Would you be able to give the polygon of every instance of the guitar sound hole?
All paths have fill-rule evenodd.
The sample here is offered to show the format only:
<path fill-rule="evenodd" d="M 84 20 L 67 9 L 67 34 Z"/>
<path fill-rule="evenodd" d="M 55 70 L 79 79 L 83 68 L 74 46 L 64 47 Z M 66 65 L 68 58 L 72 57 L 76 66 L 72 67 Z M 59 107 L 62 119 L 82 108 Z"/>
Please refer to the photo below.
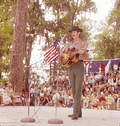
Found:
<path fill-rule="evenodd" d="M 76 57 L 80 56 L 78 55 L 80 54 L 76 54 Z"/>
<path fill-rule="evenodd" d="M 70 62 L 67 64 L 71 65 L 72 63 L 72 61 L 68 61 Z"/>

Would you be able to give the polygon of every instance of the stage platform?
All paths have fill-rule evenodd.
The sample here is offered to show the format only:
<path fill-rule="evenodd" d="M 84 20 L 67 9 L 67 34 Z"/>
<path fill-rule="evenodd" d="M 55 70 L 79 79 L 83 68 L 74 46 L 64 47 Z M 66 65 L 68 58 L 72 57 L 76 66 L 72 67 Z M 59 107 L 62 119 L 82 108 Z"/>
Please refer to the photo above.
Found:
<path fill-rule="evenodd" d="M 29 123 L 21 122 L 21 119 L 26 118 L 28 118 L 28 107 L 26 106 L 2 106 L 4 107 L 0 107 L 0 126 L 120 126 L 120 111 L 116 110 L 100 110 L 86 109 L 82 109 L 83 115 L 83 117 L 78 119 L 79 120 L 70 120 L 72 119 L 68 117 L 68 114 L 72 114 L 73 108 L 59 107 L 57 107 L 57 116 L 56 113 L 55 107 L 48 107 L 30 106 L 29 112 L 29 118 L 33 116 L 34 115 L 35 122 Z M 62 123 L 64 124 L 52 124 L 48 123 L 49 120 L 53 120 L 51 119 L 58 119 L 64 122 Z M 37 114 L 36 112 L 37 110 Z"/>

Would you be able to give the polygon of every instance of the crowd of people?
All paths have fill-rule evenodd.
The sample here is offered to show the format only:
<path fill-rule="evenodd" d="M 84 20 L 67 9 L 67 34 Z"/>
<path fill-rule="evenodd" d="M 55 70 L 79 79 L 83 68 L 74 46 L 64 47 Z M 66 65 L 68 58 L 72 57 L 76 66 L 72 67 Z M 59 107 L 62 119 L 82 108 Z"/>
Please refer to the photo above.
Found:
<path fill-rule="evenodd" d="M 85 98 L 85 102 L 86 101 L 87 101 L 86 99 L 89 99 L 89 101 L 91 104 L 91 108 L 100 109 L 110 109 L 110 106 L 115 103 L 116 104 L 116 108 L 119 109 L 120 107 L 120 100 L 119 102 L 120 94 L 120 75 L 118 73 L 114 72 L 113 73 L 105 75 L 102 74 L 102 75 L 98 73 L 97 74 L 93 74 L 93 73 L 90 75 L 86 76 L 83 86 L 83 93 L 82 91 L 83 97 L 83 103 Z M 87 103 L 86 107 L 87 105 L 88 107 L 88 102 Z M 115 106 L 114 107 L 115 109 Z"/>
<path fill-rule="evenodd" d="M 112 74 L 102 75 L 98 73 L 97 74 L 93 73 L 86 75 L 85 74 L 84 81 L 82 88 L 82 104 L 83 108 L 102 109 L 110 109 L 111 105 L 115 103 L 116 107 L 116 109 L 120 110 L 120 75 L 116 73 L 113 72 Z M 64 107 L 72 107 L 74 106 L 74 102 L 70 85 L 69 78 L 67 74 L 61 74 L 58 76 L 56 76 L 55 81 L 53 85 L 49 85 L 47 84 L 44 88 L 38 87 L 36 88 L 34 84 L 33 83 L 30 87 L 30 105 L 33 106 L 40 106 L 38 105 L 47 106 L 53 106 L 57 104 L 57 106 Z M 13 103 L 14 97 L 14 92 L 12 88 L 12 84 L 6 84 L 5 83 L 4 88 L 2 83 L 0 83 L 0 104 L 4 106 L 6 105 L 10 105 Z M 18 99 L 18 100 L 21 104 L 22 105 L 28 105 L 28 93 L 27 95 L 25 91 L 23 88 L 20 98 L 21 100 Z"/>
<path fill-rule="evenodd" d="M 117 73 L 112 72 L 114 73 L 105 75 L 101 74 L 97 73 L 98 74 L 93 73 L 86 75 L 85 74 L 84 81 L 82 88 L 82 104 L 83 108 L 103 109 L 110 109 L 111 105 L 115 103 L 116 105 L 116 109 L 120 109 L 120 75 Z M 35 99 L 33 100 L 38 102 L 34 103 L 38 105 L 49 106 L 54 106 L 56 102 L 56 98 L 57 100 L 58 106 L 65 107 L 73 107 L 74 103 L 71 89 L 69 79 L 67 74 L 60 74 L 55 80 L 54 86 L 46 85 L 41 92 L 41 88 L 39 91 L 40 91 L 40 96 L 39 94 L 40 100 L 38 100 L 38 95 L 35 94 L 34 97 Z M 53 88 L 57 86 L 58 84 L 58 88 L 56 89 L 57 88 Z M 37 97 L 37 100 L 36 99 Z"/>

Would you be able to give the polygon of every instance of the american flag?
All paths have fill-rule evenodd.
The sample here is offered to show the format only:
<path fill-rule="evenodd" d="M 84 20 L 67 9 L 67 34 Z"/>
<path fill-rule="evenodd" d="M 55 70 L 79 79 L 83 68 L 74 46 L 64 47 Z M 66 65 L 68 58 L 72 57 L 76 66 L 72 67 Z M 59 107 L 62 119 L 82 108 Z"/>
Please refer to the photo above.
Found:
<path fill-rule="evenodd" d="M 44 55 L 45 58 L 48 62 L 50 64 L 58 58 L 59 53 L 57 47 L 58 46 L 61 39 L 59 36 L 53 44 L 52 44 Z"/>

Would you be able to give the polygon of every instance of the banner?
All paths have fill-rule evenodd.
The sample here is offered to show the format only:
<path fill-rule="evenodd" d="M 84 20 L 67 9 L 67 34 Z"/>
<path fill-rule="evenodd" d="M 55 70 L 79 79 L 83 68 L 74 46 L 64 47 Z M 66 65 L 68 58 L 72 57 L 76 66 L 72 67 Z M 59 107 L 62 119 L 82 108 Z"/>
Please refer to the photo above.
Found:
<path fill-rule="evenodd" d="M 119 71 L 120 69 L 120 59 L 112 59 L 108 60 L 88 60 L 90 61 L 86 60 L 84 62 L 85 69 L 88 69 L 86 70 L 85 71 L 86 75 L 88 72 L 88 74 L 93 73 L 103 73 L 105 76 L 108 72 L 109 73 L 110 70 L 114 71 L 113 70 Z"/>

